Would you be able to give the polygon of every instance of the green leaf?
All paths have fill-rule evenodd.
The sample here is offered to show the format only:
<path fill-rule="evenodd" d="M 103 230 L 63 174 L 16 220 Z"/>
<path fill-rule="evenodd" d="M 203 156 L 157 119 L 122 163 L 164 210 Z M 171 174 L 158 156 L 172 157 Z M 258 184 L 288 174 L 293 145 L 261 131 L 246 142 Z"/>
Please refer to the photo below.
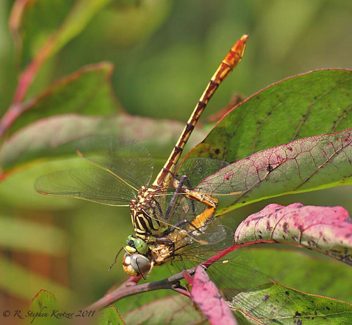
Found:
<path fill-rule="evenodd" d="M 46 290 L 40 290 L 33 299 L 32 302 L 31 306 L 32 310 L 34 310 L 38 311 L 45 306 L 51 309 L 54 309 L 58 307 L 58 303 L 55 296 L 50 292 Z"/>
<path fill-rule="evenodd" d="M 295 250 L 288 248 L 280 250 L 278 246 L 262 247 L 256 244 L 255 248 L 248 249 L 250 255 L 255 262 L 257 268 L 273 281 L 311 294 L 322 295 L 352 303 L 352 282 L 345 280 L 352 277 L 352 268 L 346 264 L 329 259 L 309 251 Z M 235 268 L 233 272 L 238 272 Z"/>
<path fill-rule="evenodd" d="M 14 6 L 10 20 L 11 33 L 16 36 L 15 40 L 18 46 L 18 51 L 21 51 L 21 67 L 23 68 L 31 62 L 35 58 L 42 60 L 43 57 L 47 58 L 53 55 L 63 47 L 68 42 L 82 31 L 96 13 L 100 10 L 112 0 L 66 0 L 68 1 L 55 0 L 51 1 L 39 0 L 34 1 L 18 2 Z"/>
<path fill-rule="evenodd" d="M 0 246 L 7 249 L 12 249 L 18 251 L 25 251 L 33 253 L 36 252 L 55 255 L 60 255 L 67 251 L 67 248 L 65 244 L 67 241 L 67 236 L 64 231 L 52 225 L 47 225 L 11 217 L 0 215 Z"/>
<path fill-rule="evenodd" d="M 233 297 L 235 293 L 252 288 L 268 281 L 268 279 L 283 282 L 283 285 L 296 286 L 301 290 L 316 294 L 332 295 L 337 298 L 343 297 L 347 299 L 351 299 L 351 283 L 344 281 L 351 276 L 352 269 L 343 264 L 315 258 L 297 251 L 289 250 L 262 249 L 256 248 L 254 249 L 242 249 L 234 251 L 227 255 L 228 262 L 224 264 L 220 263 L 210 266 L 207 272 L 210 277 L 226 297 Z M 143 305 L 144 293 L 141 297 L 128 297 L 131 306 L 136 306 L 133 304 Z M 169 275 L 168 274 L 156 276 L 155 279 L 160 279 Z M 143 312 L 143 307 L 137 309 L 132 313 Z M 126 302 L 124 301 L 118 302 L 117 307 Z M 159 267 L 153 270 L 152 277 L 154 272 L 159 271 Z M 179 313 L 187 312 L 181 308 Z M 152 299 L 152 292 L 147 293 Z"/>
<path fill-rule="evenodd" d="M 12 175 L 1 182 L 0 183 L 0 205 L 3 207 L 15 207 L 23 209 L 29 209 L 33 210 L 43 209 L 51 211 L 53 209 L 71 209 L 78 206 L 81 202 L 77 200 L 61 199 L 38 195 L 34 188 L 34 184 L 37 178 L 47 173 L 54 172 L 68 168 L 74 168 L 83 167 L 84 160 L 78 157 L 76 158 L 66 159 L 51 161 L 44 164 L 38 164 L 17 172 Z"/>
<path fill-rule="evenodd" d="M 129 116 L 129 115 L 112 116 L 109 118 L 99 117 L 81 116 L 72 114 L 54 117 L 40 120 L 21 130 L 16 133 L 5 142 L 0 152 L 0 166 L 8 172 L 13 172 L 13 167 L 24 168 L 24 165 L 39 159 L 44 161 L 50 158 L 65 158 L 69 155 L 76 155 L 74 143 L 77 139 L 91 135 L 98 134 L 107 134 L 125 138 L 136 139 L 144 145 L 150 151 L 153 156 L 161 156 L 165 159 L 165 153 L 170 152 L 180 133 L 183 127 L 183 123 L 172 123 L 170 126 L 170 121 L 158 121 L 146 118 Z M 205 133 L 201 131 L 196 131 L 192 138 L 193 140 L 187 145 L 192 146 L 203 137 Z"/>
<path fill-rule="evenodd" d="M 121 325 L 125 324 L 125 323 L 121 317 L 121 316 L 116 308 L 117 307 L 111 306 L 107 308 L 106 308 L 102 311 L 102 315 L 100 316 L 97 324 L 102 325 L 110 324 L 113 325 Z"/>
<path fill-rule="evenodd" d="M 122 315 L 124 315 L 134 310 L 139 308 L 143 308 L 143 306 L 147 305 L 163 298 L 175 295 L 180 295 L 177 293 L 172 291 L 166 290 L 158 290 L 146 292 L 141 295 L 132 295 L 124 298 L 116 303 L 119 311 Z M 170 277 L 170 276 L 177 271 L 171 272 L 170 265 L 167 264 L 160 266 L 154 268 L 147 280 L 149 282 L 159 281 L 159 280 Z M 109 291 L 116 289 L 112 287 Z"/>
<path fill-rule="evenodd" d="M 152 324 L 150 325 L 159 324 L 195 324 L 193 323 L 202 324 L 207 319 L 199 312 L 195 310 L 189 298 L 179 295 L 174 295 L 169 297 L 163 298 L 152 302 L 134 310 L 124 315 L 124 321 L 128 324 Z"/>
<path fill-rule="evenodd" d="M 87 115 L 107 115 L 117 112 L 117 105 L 111 88 L 110 79 L 113 70 L 113 66 L 107 62 L 101 62 L 101 63 L 84 67 L 73 73 L 60 79 L 43 93 L 36 98 L 31 100 L 24 108 L 25 110 L 23 114 L 19 116 L 15 122 L 11 127 L 9 135 L 37 120 L 55 115 L 71 113 L 77 113 Z"/>
<path fill-rule="evenodd" d="M 220 199 L 217 214 L 222 214 L 235 208 L 268 198 L 280 196 L 286 194 L 304 192 L 341 185 L 351 184 L 352 166 L 352 128 L 338 133 L 300 139 L 287 144 L 258 152 L 246 158 L 224 168 L 207 178 L 196 187 L 207 192 Z"/>
<path fill-rule="evenodd" d="M 352 71 L 343 69 L 329 69 L 314 71 L 291 77 L 270 86 L 255 94 L 237 106 L 221 119 L 204 141 L 191 151 L 187 158 L 196 157 L 209 157 L 233 163 L 250 155 L 255 152 L 273 147 L 301 138 L 322 134 L 335 132 L 349 128 L 352 123 Z"/>
<path fill-rule="evenodd" d="M 31 305 L 29 312 L 28 310 L 30 322 L 34 322 L 37 324 L 48 324 L 49 322 L 54 324 L 58 324 L 59 322 L 55 316 L 59 309 L 57 300 L 55 296 L 50 292 L 46 290 L 40 290 L 33 299 Z"/>
<path fill-rule="evenodd" d="M 0 278 L 0 286 L 2 290 L 11 293 L 11 294 L 24 299 L 33 299 L 33 289 L 35 293 L 41 287 L 54 292 L 57 299 L 65 304 L 65 308 L 74 306 L 77 302 L 77 296 L 70 289 L 45 278 L 35 273 L 31 272 L 27 269 L 7 260 L 3 258 L 0 261 L 0 267 L 2 274 Z"/>
<path fill-rule="evenodd" d="M 267 284 L 254 289 L 239 294 L 233 298 L 230 304 L 238 318 L 242 320 L 243 324 L 264 324 L 273 322 L 281 324 L 348 324 L 352 322 L 352 305 L 344 302 L 320 296 L 311 295 L 277 284 Z"/>

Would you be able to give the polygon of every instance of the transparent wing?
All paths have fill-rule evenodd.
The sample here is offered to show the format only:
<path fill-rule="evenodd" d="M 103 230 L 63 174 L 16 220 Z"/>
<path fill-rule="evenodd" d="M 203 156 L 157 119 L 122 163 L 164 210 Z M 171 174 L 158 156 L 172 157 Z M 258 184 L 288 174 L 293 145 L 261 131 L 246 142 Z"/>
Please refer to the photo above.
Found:
<path fill-rule="evenodd" d="M 236 295 L 241 292 L 271 281 L 267 275 L 261 272 L 251 255 L 250 250 L 245 249 L 231 251 L 221 259 L 210 266 L 207 270 L 207 272 L 211 279 L 217 286 L 225 300 L 229 301 Z M 169 268 L 172 273 L 177 273 L 183 271 L 185 266 L 186 269 L 191 268 L 205 260 L 200 257 L 184 254 L 182 257 L 182 262 L 176 261 L 172 261 Z M 250 302 L 246 302 L 248 309 L 251 305 Z M 204 254 L 212 253 L 210 251 L 203 253 Z M 203 249 L 208 247 L 204 246 Z M 190 248 L 190 254 L 192 251 Z"/>
<path fill-rule="evenodd" d="M 122 182 L 137 190 L 144 185 L 148 185 L 153 172 L 153 161 L 148 151 L 139 143 L 133 140 L 119 139 L 113 136 L 92 136 L 78 140 L 76 144 L 77 153 L 88 160 L 95 165 L 112 173 Z"/>
<path fill-rule="evenodd" d="M 120 181 L 110 173 L 106 171 L 94 168 L 89 168 L 85 169 L 75 169 L 53 173 L 48 175 L 44 175 L 37 179 L 35 186 L 36 190 L 42 194 L 54 196 L 71 197 L 94 202 L 107 205 L 116 206 L 128 206 L 129 203 L 135 196 L 133 189 Z"/>
<path fill-rule="evenodd" d="M 184 161 L 178 170 L 178 177 L 185 175 L 189 178 L 190 184 L 190 188 L 201 193 L 205 193 L 210 195 L 218 200 L 218 212 L 225 207 L 232 205 L 241 199 L 247 189 L 244 185 L 245 181 L 239 179 L 239 176 L 228 163 L 223 161 L 209 158 L 201 158 L 191 158 Z"/>
<path fill-rule="evenodd" d="M 234 245 L 234 236 L 232 231 L 228 228 L 215 220 L 203 231 L 204 232 L 196 237 L 194 233 L 189 237 L 185 237 L 175 243 L 176 248 L 175 251 L 175 255 L 182 257 L 182 259 L 199 263 L 204 261 L 215 255 L 221 251 L 233 245 Z"/>
<path fill-rule="evenodd" d="M 177 168 L 177 176 L 178 178 L 184 175 L 186 175 L 189 180 L 190 186 L 192 188 L 194 188 L 206 178 L 211 175 L 230 164 L 225 161 L 208 158 L 198 157 L 200 158 L 190 158 L 182 162 Z M 204 192 L 206 192 L 206 188 L 204 188 Z"/>
<path fill-rule="evenodd" d="M 233 244 L 233 232 L 228 228 L 224 226 L 217 220 L 216 220 L 208 206 L 202 202 L 186 197 L 182 194 L 169 193 L 171 194 L 168 196 L 161 196 L 162 200 L 167 198 L 164 208 L 162 216 L 158 219 L 162 225 L 168 228 L 163 236 L 169 238 L 176 244 L 175 249 L 177 250 L 185 248 L 189 249 L 189 246 L 196 247 L 193 243 L 198 243 L 200 245 L 208 245 L 219 244 L 219 247 L 209 247 L 207 248 L 213 252 Z M 172 204 L 170 203 L 175 197 L 176 194 L 176 204 Z M 190 255 L 194 255 L 193 251 Z"/>

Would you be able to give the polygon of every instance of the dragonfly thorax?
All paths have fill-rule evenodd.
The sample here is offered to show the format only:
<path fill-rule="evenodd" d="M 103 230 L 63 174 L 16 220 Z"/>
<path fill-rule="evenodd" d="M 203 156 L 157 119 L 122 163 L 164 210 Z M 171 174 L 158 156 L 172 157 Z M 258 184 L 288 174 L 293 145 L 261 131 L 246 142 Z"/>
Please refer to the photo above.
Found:
<path fill-rule="evenodd" d="M 150 237 L 154 237 L 160 235 L 160 223 L 159 221 L 162 214 L 161 208 L 155 197 L 156 189 L 143 186 L 138 192 L 138 197 L 130 202 L 130 210 L 132 222 L 134 226 L 135 235 L 140 238 L 144 240 L 149 241 Z"/>

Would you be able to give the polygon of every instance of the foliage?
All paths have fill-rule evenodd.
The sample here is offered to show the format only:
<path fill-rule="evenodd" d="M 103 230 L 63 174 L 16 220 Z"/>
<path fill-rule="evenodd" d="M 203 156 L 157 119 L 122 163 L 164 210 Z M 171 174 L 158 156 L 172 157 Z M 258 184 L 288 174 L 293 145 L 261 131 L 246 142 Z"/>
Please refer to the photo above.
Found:
<path fill-rule="evenodd" d="M 204 314 L 212 322 L 235 323 L 231 309 L 240 322 L 257 324 L 274 321 L 282 323 L 323 321 L 328 322 L 350 322 L 352 297 L 340 293 L 341 285 L 332 285 L 334 274 L 351 275 L 351 218 L 343 207 L 324 207 L 326 199 L 320 199 L 317 206 L 310 206 L 308 192 L 351 184 L 352 166 L 351 138 L 352 71 L 347 69 L 321 69 L 301 74 L 289 70 L 298 61 L 299 71 L 328 65 L 330 61 L 307 59 L 304 66 L 299 48 L 305 40 L 299 37 L 320 10 L 326 14 L 329 9 L 310 4 L 294 4 L 290 12 L 296 19 L 287 27 L 268 32 L 270 15 L 281 10 L 279 0 L 268 9 L 258 6 L 263 13 L 251 47 L 236 78 L 246 86 L 226 83 L 223 88 L 254 94 L 226 113 L 215 126 L 208 123 L 196 131 L 188 145 L 192 149 L 184 159 L 179 172 L 185 171 L 199 190 L 211 192 L 219 201 L 218 216 L 239 208 L 238 212 L 219 219 L 234 231 L 236 243 L 218 256 L 230 260 L 227 265 L 214 264 L 209 267 L 210 280 L 200 267 L 193 277 L 185 275 L 192 287 L 189 295 L 199 308 L 194 308 L 183 296 L 149 292 L 137 302 L 130 297 L 103 311 L 99 323 L 188 323 L 205 321 Z M 223 43 L 228 44 L 230 20 L 248 31 L 241 12 L 252 13 L 252 20 L 260 19 L 245 6 L 224 1 L 222 5 L 209 4 L 199 16 L 205 20 L 194 28 L 194 37 L 200 38 L 206 30 L 209 36 L 198 48 L 188 34 L 179 38 L 179 44 L 164 45 L 160 40 L 169 38 L 167 20 L 180 5 L 167 0 L 121 0 L 17 1 L 13 2 L 9 20 L 19 70 L 17 85 L 10 78 L 3 87 L 14 97 L 4 96 L 0 126 L 0 158 L 1 246 L 16 253 L 27 252 L 42 267 L 32 254 L 44 254 L 55 260 L 69 255 L 68 234 L 55 216 L 56 211 L 64 210 L 66 226 L 81 240 L 71 258 L 83 266 L 74 277 L 76 290 L 36 274 L 36 269 L 26 269 L 14 260 L 1 257 L 3 268 L 1 287 L 14 295 L 27 299 L 39 291 L 30 307 L 33 312 L 40 311 L 44 305 L 51 311 L 58 308 L 56 298 L 42 287 L 54 293 L 64 308 L 71 308 L 81 302 L 88 283 L 98 287 L 99 296 L 115 278 L 115 274 L 107 276 L 102 271 L 109 260 L 98 247 L 86 245 L 91 241 L 117 247 L 124 243 L 125 234 L 122 230 L 131 218 L 124 216 L 116 217 L 117 210 L 37 197 L 32 188 L 36 178 L 46 172 L 85 165 L 74 155 L 75 140 L 91 135 L 109 134 L 119 138 L 129 137 L 139 140 L 157 160 L 156 166 L 165 160 L 183 127 L 183 123 L 167 120 L 159 121 L 154 117 L 166 117 L 164 107 L 169 107 L 168 117 L 184 120 L 190 112 L 189 104 L 196 99 L 187 94 L 202 90 L 189 86 L 203 80 L 223 53 Z M 333 263 L 294 250 L 285 251 L 285 270 L 300 265 L 299 279 L 263 262 L 279 260 L 281 252 L 274 247 L 280 243 L 325 254 L 348 265 Z M 245 206 L 266 199 L 278 201 L 280 196 L 293 193 L 306 193 L 300 198 L 305 204 L 254 206 L 252 215 Z M 274 248 L 252 251 L 260 270 L 250 267 L 246 247 L 261 243 L 271 244 Z M 204 158 L 215 158 L 229 164 L 224 168 L 215 171 L 202 163 Z M 168 269 L 161 267 L 152 271 L 150 282 L 168 277 Z M 184 17 L 192 22 L 199 6 L 191 2 Z M 267 63 L 257 67 L 256 53 L 269 53 Z M 107 59 L 113 59 L 110 46 L 117 48 L 117 72 Z M 229 96 L 219 94 L 220 101 L 215 98 L 216 110 L 225 105 Z M 127 296 L 128 287 L 122 286 L 110 292 Z M 95 277 L 82 277 L 82 273 L 93 268 L 98 269 Z M 110 295 L 103 297 L 99 307 L 110 305 Z M 188 79 L 177 73 L 181 65 L 186 68 Z M 341 197 L 348 201 L 348 187 L 343 187 Z M 93 301 L 98 296 L 89 293 L 84 304 Z M 269 76 L 275 79 L 258 81 L 260 75 Z M 223 301 L 212 280 L 228 300 Z M 40 225 L 36 220 L 50 220 L 48 225 Z M 153 49 L 145 44 L 154 36 Z M 281 72 L 272 68 L 274 64 L 281 64 Z M 328 285 L 315 282 L 323 277 Z M 240 216 L 247 217 L 237 228 Z M 140 284 L 132 290 L 146 290 Z M 215 24 L 211 23 L 217 14 L 220 18 Z M 273 45 L 274 40 L 280 41 L 280 47 Z M 261 41 L 266 45 L 255 49 Z M 226 285 L 220 279 L 229 278 Z M 309 283 L 299 284 L 310 277 Z M 68 272 L 60 267 L 58 273 Z M 272 283 L 273 278 L 283 284 Z"/>

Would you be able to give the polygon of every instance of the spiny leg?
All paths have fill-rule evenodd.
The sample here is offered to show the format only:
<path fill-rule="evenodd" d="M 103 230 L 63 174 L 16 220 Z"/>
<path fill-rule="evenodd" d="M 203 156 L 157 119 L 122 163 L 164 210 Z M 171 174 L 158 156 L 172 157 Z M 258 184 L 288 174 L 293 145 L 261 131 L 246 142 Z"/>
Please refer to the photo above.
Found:
<path fill-rule="evenodd" d="M 180 194 L 185 194 L 184 187 L 185 182 L 186 184 L 190 189 L 190 184 L 189 180 L 187 176 L 183 175 L 178 182 L 177 186 L 175 186 L 175 181 L 174 184 L 173 184 L 176 190 L 168 206 L 168 208 L 165 214 L 165 219 L 167 220 L 169 217 L 171 211 L 174 207 Z M 191 201 L 192 209 L 195 215 L 195 210 L 194 205 L 192 200 L 189 201 Z"/>
<path fill-rule="evenodd" d="M 194 215 L 195 216 L 192 222 L 188 220 L 184 219 L 179 222 L 174 226 L 164 231 L 163 236 L 171 233 L 175 230 L 186 224 L 190 225 L 189 226 L 189 230 L 193 228 L 192 232 L 197 230 L 201 235 L 202 231 L 199 229 L 204 226 L 207 222 L 213 215 L 217 206 L 217 199 L 211 197 L 210 195 L 193 190 L 191 190 L 190 182 L 187 176 L 183 175 L 178 182 L 177 178 L 174 180 L 173 185 L 176 190 L 171 200 L 165 215 L 165 220 L 169 217 L 171 210 L 175 205 L 178 199 L 178 195 L 182 193 L 185 197 L 189 198 L 191 203 Z M 208 206 L 208 208 L 198 215 L 196 215 L 193 200 L 200 202 Z M 195 226 L 194 222 L 197 224 Z"/>

